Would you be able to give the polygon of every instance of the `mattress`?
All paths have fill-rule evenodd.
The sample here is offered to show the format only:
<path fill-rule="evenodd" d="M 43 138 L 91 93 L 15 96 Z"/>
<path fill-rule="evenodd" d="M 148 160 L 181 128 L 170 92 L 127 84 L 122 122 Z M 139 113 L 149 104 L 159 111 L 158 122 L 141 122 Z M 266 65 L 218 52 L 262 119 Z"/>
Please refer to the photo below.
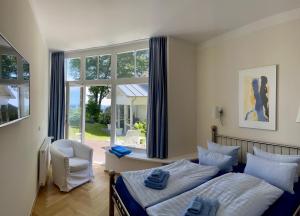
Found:
<path fill-rule="evenodd" d="M 262 215 L 265 216 L 292 216 L 295 211 L 300 204 L 300 184 L 299 182 L 294 184 L 294 190 L 295 194 L 291 194 L 287 192 L 286 192 Z M 116 189 L 119 195 L 127 209 L 131 216 L 147 216 L 147 214 L 145 210 L 137 203 L 131 195 L 126 187 L 124 182 L 121 176 L 117 178 L 116 185 Z M 234 172 L 243 172 L 245 167 L 245 164 L 239 164 L 238 166 L 234 167 L 233 173 Z M 221 175 L 225 173 L 218 173 L 216 177 Z"/>

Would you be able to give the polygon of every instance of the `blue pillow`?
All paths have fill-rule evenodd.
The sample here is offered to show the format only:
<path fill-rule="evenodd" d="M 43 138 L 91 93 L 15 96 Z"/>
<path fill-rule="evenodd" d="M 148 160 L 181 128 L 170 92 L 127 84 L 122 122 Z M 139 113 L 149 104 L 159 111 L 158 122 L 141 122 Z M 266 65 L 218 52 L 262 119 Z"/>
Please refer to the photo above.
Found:
<path fill-rule="evenodd" d="M 297 173 L 297 167 L 298 167 L 296 163 L 285 163 L 272 161 L 258 157 L 248 153 L 247 156 L 247 163 L 245 168 L 244 173 L 263 179 L 269 183 L 285 191 L 287 191 L 293 194 L 294 178 Z"/>
<path fill-rule="evenodd" d="M 233 165 L 238 165 L 238 152 L 240 148 L 240 146 L 227 146 L 219 144 L 209 141 L 208 142 L 208 150 L 216 152 L 223 154 L 228 155 L 232 157 L 232 161 Z"/>
<path fill-rule="evenodd" d="M 215 152 L 210 151 L 202 147 L 199 146 L 197 147 L 198 151 L 199 164 L 202 165 L 216 166 L 221 170 L 227 172 L 233 171 L 232 170 L 232 157 L 227 155 L 222 154 Z"/>
<path fill-rule="evenodd" d="M 297 163 L 298 167 L 297 172 L 298 173 L 295 177 L 294 182 L 298 182 L 298 177 L 300 173 L 300 155 L 285 155 L 275 154 L 267 152 L 264 151 L 256 147 L 253 147 L 254 153 L 254 155 L 259 157 L 262 158 L 274 161 L 286 163 Z"/>

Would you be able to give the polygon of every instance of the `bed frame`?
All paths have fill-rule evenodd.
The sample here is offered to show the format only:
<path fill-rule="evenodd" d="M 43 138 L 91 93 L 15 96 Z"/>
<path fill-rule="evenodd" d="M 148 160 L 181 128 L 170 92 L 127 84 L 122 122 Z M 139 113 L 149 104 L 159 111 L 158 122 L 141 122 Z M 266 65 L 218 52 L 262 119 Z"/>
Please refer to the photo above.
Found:
<path fill-rule="evenodd" d="M 262 141 L 254 140 L 247 139 L 224 135 L 218 134 L 218 130 L 217 126 L 212 126 L 211 129 L 212 141 L 218 143 L 225 145 L 234 146 L 240 146 L 239 157 L 239 162 L 245 163 L 246 159 L 246 153 L 253 153 L 253 146 L 254 146 L 268 152 L 272 153 L 290 155 L 300 155 L 300 147 L 282 144 L 279 144 Z M 124 204 L 121 199 L 115 187 L 116 181 L 117 178 L 120 174 L 113 171 L 109 171 L 110 180 L 109 181 L 109 216 L 114 216 L 115 207 L 116 208 L 120 216 L 130 216 L 130 215 Z M 294 216 L 300 216 L 300 205 L 293 215 Z"/>

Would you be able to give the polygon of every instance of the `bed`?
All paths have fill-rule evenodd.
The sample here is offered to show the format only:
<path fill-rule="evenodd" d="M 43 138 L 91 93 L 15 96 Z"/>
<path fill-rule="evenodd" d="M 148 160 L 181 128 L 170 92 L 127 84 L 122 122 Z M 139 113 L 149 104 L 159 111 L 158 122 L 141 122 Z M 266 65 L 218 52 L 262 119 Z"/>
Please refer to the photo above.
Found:
<path fill-rule="evenodd" d="M 217 127 L 213 126 L 211 131 L 212 133 L 212 141 L 225 145 L 233 145 L 240 146 L 239 157 L 239 165 L 234 168 L 233 172 L 243 172 L 245 166 L 246 156 L 247 153 L 253 153 L 253 146 L 272 153 L 293 155 L 300 154 L 300 147 L 281 144 L 270 143 L 261 141 L 245 139 L 241 138 L 222 135 L 217 133 Z M 131 195 L 129 191 L 128 191 L 122 178 L 118 173 L 112 171 L 108 174 L 110 174 L 110 183 L 109 206 L 109 212 L 110 216 L 114 215 L 115 207 L 121 216 L 133 216 L 137 215 L 142 216 L 147 215 L 145 209 L 141 207 Z M 294 185 L 295 194 L 293 195 L 287 192 L 286 192 L 276 201 L 272 204 L 268 210 L 264 212 L 263 216 L 296 216 L 300 215 L 300 184 L 299 182 Z M 220 176 L 221 174 L 216 175 Z"/>

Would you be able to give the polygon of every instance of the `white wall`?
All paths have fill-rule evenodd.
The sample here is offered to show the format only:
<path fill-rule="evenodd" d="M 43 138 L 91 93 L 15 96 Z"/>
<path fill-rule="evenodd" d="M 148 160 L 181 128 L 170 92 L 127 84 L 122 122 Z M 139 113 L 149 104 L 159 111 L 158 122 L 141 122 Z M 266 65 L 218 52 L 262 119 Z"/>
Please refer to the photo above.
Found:
<path fill-rule="evenodd" d="M 215 123 L 212 119 L 212 106 L 219 105 L 224 107 L 224 125 L 219 127 L 219 131 L 224 134 L 273 142 L 300 145 L 300 124 L 295 123 L 298 107 L 300 104 L 300 96 L 299 98 L 300 87 L 299 83 L 300 77 L 300 20 L 294 20 L 253 31 L 245 31 L 245 34 L 241 34 L 241 31 L 235 31 L 240 34 L 229 34 L 222 40 L 213 40 L 208 43 L 199 46 L 197 52 L 197 140 L 199 144 L 205 145 L 206 140 L 210 138 L 210 126 Z M 250 68 L 278 64 L 277 83 L 278 90 L 277 97 L 277 131 L 273 131 L 239 128 L 238 123 L 238 70 L 243 69 Z"/>
<path fill-rule="evenodd" d="M 171 157 L 183 154 L 192 153 L 196 151 L 196 86 L 196 49 L 194 44 L 178 39 L 170 37 L 168 40 L 168 110 L 168 156 Z"/>
<path fill-rule="evenodd" d="M 48 110 L 48 51 L 40 34 L 30 6 L 28 0 L 2 0 L 0 4 L 0 31 L 17 49 L 30 63 L 31 77 L 31 88 L 30 92 L 31 108 L 31 116 L 27 119 L 22 121 L 0 129 L 0 170 L 1 174 L 0 181 L 0 215 L 21 216 L 29 215 L 37 192 L 37 166 L 38 150 L 44 138 L 47 134 Z"/>

